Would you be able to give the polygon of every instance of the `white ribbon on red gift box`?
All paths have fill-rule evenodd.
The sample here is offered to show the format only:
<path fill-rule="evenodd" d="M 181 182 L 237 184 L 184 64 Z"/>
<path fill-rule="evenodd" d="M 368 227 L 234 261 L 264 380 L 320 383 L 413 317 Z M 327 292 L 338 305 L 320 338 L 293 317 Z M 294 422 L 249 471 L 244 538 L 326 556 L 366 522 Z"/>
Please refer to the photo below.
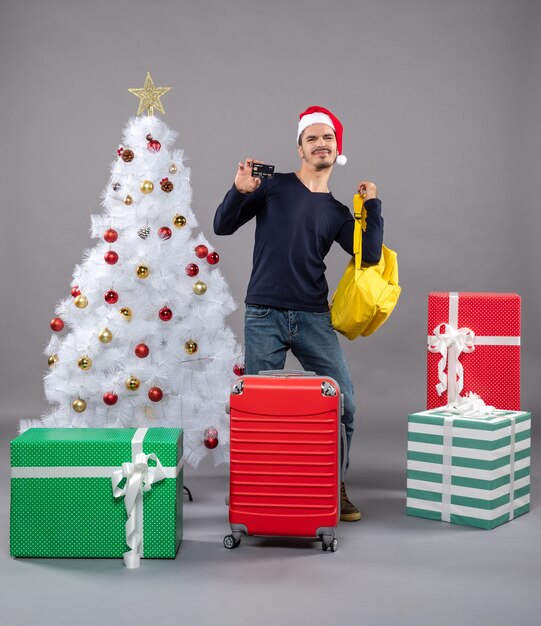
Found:
<path fill-rule="evenodd" d="M 440 382 L 435 386 L 439 396 L 449 388 L 448 395 L 448 400 L 453 401 L 459 397 L 463 388 L 463 367 L 458 357 L 462 352 L 469 353 L 475 349 L 474 342 L 475 338 L 475 334 L 470 328 L 463 328 L 457 329 L 450 324 L 442 323 L 435 328 L 433 332 L 433 336 L 429 338 L 428 351 L 441 354 L 441 358 L 438 364 L 438 376 Z M 445 370 L 449 361 L 448 369 L 450 376 L 445 375 Z"/>
<path fill-rule="evenodd" d="M 431 335 L 427 337 L 428 350 L 433 353 L 440 353 L 441 357 L 438 363 L 438 373 L 439 383 L 435 386 L 439 396 L 447 390 L 447 403 L 453 403 L 459 398 L 464 386 L 464 379 L 463 366 L 459 359 L 461 353 L 472 353 L 476 346 L 485 345 L 492 345 L 513 346 L 520 345 L 520 336 L 476 336 L 474 330 L 465 327 L 458 329 L 459 292 L 449 292 L 449 321 L 438 324 Z M 447 374 L 444 373 L 447 367 Z"/>

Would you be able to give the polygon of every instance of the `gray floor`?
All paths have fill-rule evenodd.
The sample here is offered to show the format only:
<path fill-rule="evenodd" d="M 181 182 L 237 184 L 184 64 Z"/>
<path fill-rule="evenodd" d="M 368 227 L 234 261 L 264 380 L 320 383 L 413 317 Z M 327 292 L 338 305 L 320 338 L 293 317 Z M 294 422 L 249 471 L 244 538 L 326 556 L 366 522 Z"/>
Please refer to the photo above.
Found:
<path fill-rule="evenodd" d="M 532 512 L 492 531 L 486 531 L 405 517 L 405 442 L 374 434 L 366 436 L 356 453 L 358 466 L 349 477 L 351 498 L 362 506 L 363 522 L 339 525 L 337 553 L 324 552 L 312 541 L 245 538 L 238 550 L 226 551 L 221 545 L 228 528 L 224 498 L 228 480 L 224 470 L 217 476 L 205 471 L 188 473 L 187 482 L 194 492 L 195 501 L 184 505 L 185 530 L 183 544 L 175 561 L 143 561 L 140 570 L 125 570 L 120 560 L 78 560 L 10 559 L 9 554 L 9 441 L 16 432 L 5 427 L 0 432 L 0 548 L 0 623 L 4 626 L 32 625 L 44 622 L 56 626 L 73 625 L 154 624 L 162 626 L 185 624 L 270 625 L 305 623 L 309 626 L 340 624 L 461 626 L 538 625 L 541 606 L 541 558 L 539 493 L 541 484 L 535 450 L 539 450 L 539 440 L 534 446 Z"/>

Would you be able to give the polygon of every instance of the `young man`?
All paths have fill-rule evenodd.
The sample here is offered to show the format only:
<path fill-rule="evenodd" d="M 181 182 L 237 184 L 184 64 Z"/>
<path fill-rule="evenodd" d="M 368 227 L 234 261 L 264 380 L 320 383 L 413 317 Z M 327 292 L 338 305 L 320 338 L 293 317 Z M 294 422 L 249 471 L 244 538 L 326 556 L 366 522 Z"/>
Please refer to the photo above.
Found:
<path fill-rule="evenodd" d="M 262 370 L 283 369 L 287 351 L 291 350 L 304 369 L 335 378 L 344 396 L 344 413 L 342 420 L 346 427 L 348 465 L 355 409 L 353 384 L 336 333 L 331 326 L 324 258 L 335 240 L 349 255 L 353 254 L 354 219 L 349 209 L 335 199 L 329 191 L 328 182 L 335 162 L 345 164 L 346 159 L 342 154 L 342 124 L 330 111 L 321 107 L 310 107 L 300 115 L 297 132 L 298 152 L 302 164 L 296 173 L 276 174 L 274 178 L 262 180 L 250 174 L 254 159 L 239 162 L 234 184 L 218 208 L 214 220 L 214 230 L 217 235 L 230 235 L 251 219 L 256 217 L 256 226 L 253 268 L 245 301 L 245 344 L 246 374 L 256 374 Z M 364 179 L 357 186 L 358 193 L 364 195 L 367 212 L 367 227 L 363 235 L 363 262 L 374 265 L 380 259 L 383 236 L 383 221 L 375 184 Z M 362 515 L 348 499 L 344 483 L 341 485 L 341 520 L 358 521 Z"/>

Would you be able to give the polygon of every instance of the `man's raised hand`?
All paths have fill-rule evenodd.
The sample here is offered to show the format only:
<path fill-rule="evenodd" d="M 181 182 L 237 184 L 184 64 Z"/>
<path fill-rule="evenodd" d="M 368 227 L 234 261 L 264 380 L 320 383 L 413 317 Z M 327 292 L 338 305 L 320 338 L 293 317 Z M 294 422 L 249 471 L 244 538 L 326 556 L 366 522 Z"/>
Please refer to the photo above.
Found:
<path fill-rule="evenodd" d="M 261 179 L 256 177 L 252 177 L 252 163 L 262 163 L 254 159 L 249 158 L 244 162 L 238 162 L 238 168 L 234 183 L 236 188 L 240 193 L 247 194 L 251 193 L 257 189 L 261 183 Z"/>
<path fill-rule="evenodd" d="M 358 193 L 363 197 L 365 201 L 370 199 L 377 198 L 377 187 L 372 181 L 363 180 L 358 184 L 357 189 Z"/>

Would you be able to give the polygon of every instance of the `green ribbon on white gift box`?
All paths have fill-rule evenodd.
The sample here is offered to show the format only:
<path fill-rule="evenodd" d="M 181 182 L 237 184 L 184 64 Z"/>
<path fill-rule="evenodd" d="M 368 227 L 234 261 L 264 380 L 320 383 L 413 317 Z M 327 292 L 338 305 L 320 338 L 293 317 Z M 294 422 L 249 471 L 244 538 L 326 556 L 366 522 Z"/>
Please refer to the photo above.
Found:
<path fill-rule="evenodd" d="M 128 518 L 126 524 L 126 542 L 130 550 L 123 555 L 126 567 L 130 569 L 138 568 L 143 550 L 143 519 L 144 515 L 143 494 L 151 489 L 152 485 L 166 478 L 176 478 L 184 464 L 184 458 L 180 459 L 176 466 L 164 467 L 155 454 L 144 454 L 143 449 L 143 444 L 148 428 L 138 428 L 132 437 L 131 446 L 132 461 L 123 463 L 120 468 L 104 466 L 66 466 L 36 467 L 32 466 L 12 467 L 11 474 L 12 478 L 111 478 L 114 497 L 124 497 L 124 502 Z M 118 486 L 124 478 L 126 482 L 122 489 Z M 157 465 L 149 466 L 149 460 L 153 460 Z"/>
<path fill-rule="evenodd" d="M 449 292 L 449 316 L 448 323 L 441 322 L 427 338 L 428 352 L 439 353 L 441 357 L 438 363 L 438 375 L 439 381 L 436 387 L 438 395 L 442 395 L 446 390 L 448 402 L 453 402 L 459 398 L 464 386 L 464 377 L 463 366 L 459 359 L 461 353 L 470 353 L 474 351 L 476 345 L 501 345 L 516 346 L 520 345 L 520 336 L 476 336 L 475 331 L 467 327 L 458 328 L 459 292 Z"/>

